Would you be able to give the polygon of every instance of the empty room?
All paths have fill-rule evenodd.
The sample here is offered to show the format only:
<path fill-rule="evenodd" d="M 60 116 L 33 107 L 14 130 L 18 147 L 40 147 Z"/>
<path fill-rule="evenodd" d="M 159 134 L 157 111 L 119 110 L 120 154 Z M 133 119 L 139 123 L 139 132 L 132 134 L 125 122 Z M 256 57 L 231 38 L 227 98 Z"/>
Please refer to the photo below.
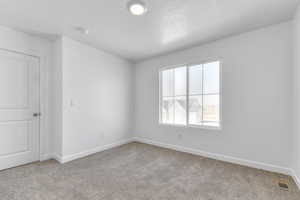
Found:
<path fill-rule="evenodd" d="M 300 200 L 300 0 L 63 0 L 0 0 L 0 200 Z"/>

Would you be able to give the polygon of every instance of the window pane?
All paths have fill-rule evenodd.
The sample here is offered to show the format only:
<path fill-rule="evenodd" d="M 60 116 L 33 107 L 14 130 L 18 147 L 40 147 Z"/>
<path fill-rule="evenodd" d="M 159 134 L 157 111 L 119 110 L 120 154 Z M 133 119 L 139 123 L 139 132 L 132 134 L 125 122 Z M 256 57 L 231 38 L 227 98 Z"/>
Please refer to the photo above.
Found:
<path fill-rule="evenodd" d="M 176 68 L 174 69 L 175 77 L 175 96 L 180 95 L 186 95 L 186 67 L 178 67 L 180 68 Z"/>
<path fill-rule="evenodd" d="M 202 95 L 198 95 L 196 96 L 189 96 L 189 124 L 197 125 L 201 125 L 202 119 Z"/>
<path fill-rule="evenodd" d="M 219 95 L 204 95 L 203 98 L 203 121 L 210 122 L 219 122 Z"/>
<path fill-rule="evenodd" d="M 219 93 L 219 62 L 214 62 L 210 63 L 207 63 L 203 65 L 204 78 L 203 83 L 204 87 L 203 88 L 204 91 L 203 92 L 204 94 Z"/>
<path fill-rule="evenodd" d="M 188 112 L 189 119 L 188 123 L 192 125 L 208 126 L 212 126 L 216 127 L 220 126 L 220 96 L 219 92 L 220 76 L 220 63 L 220 61 L 196 65 L 186 67 L 186 66 L 165 70 L 161 72 L 161 106 L 161 123 L 171 124 L 186 125 L 187 121 L 186 117 Z M 189 93 L 187 97 L 187 83 L 189 84 Z M 187 99 L 188 97 L 189 102 L 188 109 L 187 106 Z M 187 79 L 187 73 L 189 73 L 189 79 Z"/>
<path fill-rule="evenodd" d="M 174 122 L 174 99 L 172 98 L 163 98 L 162 105 L 162 123 L 168 123 L 173 124 Z"/>
<path fill-rule="evenodd" d="M 165 98 L 166 97 L 174 96 L 174 69 L 169 69 L 171 70 L 166 70 L 162 72 L 162 94 Z"/>
<path fill-rule="evenodd" d="M 189 67 L 189 94 L 202 94 L 202 65 L 194 65 Z"/>
<path fill-rule="evenodd" d="M 183 97 L 176 97 L 175 100 L 175 124 L 185 125 L 186 123 L 186 98 L 185 96 Z"/>

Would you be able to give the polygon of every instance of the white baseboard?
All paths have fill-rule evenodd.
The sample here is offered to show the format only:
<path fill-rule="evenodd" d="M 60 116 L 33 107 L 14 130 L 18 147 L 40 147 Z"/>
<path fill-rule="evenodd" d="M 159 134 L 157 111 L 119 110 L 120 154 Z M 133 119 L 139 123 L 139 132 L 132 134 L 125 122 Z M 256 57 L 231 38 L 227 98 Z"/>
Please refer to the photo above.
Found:
<path fill-rule="evenodd" d="M 208 152 L 199 150 L 176 145 L 159 142 L 144 138 L 138 137 L 134 137 L 134 141 L 152 145 L 170 149 L 178 151 L 192 154 L 210 158 L 223 161 L 241 165 L 264 170 L 283 174 L 291 176 L 294 180 L 300 191 L 300 177 L 298 177 L 296 173 L 293 169 L 274 165 L 260 162 L 243 159 L 225 155 L 213 153 Z"/>
<path fill-rule="evenodd" d="M 275 172 L 288 175 L 291 175 L 291 169 L 289 168 L 274 165 L 265 163 L 238 158 L 221 154 L 218 154 L 199 150 L 176 145 L 159 142 L 151 140 L 144 138 L 137 137 L 133 139 L 135 141 L 148 144 L 157 146 L 174 150 L 187 153 L 191 153 L 192 154 L 210 158 L 223 161 L 241 165 L 250 167 L 258 169 L 266 170 L 268 171 Z"/>
<path fill-rule="evenodd" d="M 295 182 L 299 189 L 300 191 L 300 177 L 298 177 L 296 173 L 292 168 L 291 170 L 291 175 L 293 178 Z"/>
<path fill-rule="evenodd" d="M 238 158 L 221 154 L 219 154 L 203 151 L 196 149 L 160 142 L 140 137 L 136 137 L 131 139 L 127 139 L 116 142 L 102 146 L 97 147 L 93 149 L 66 156 L 62 157 L 56 154 L 51 155 L 47 155 L 41 156 L 41 160 L 42 158 L 45 160 L 52 158 L 56 160 L 60 163 L 65 163 L 77 159 L 99 152 L 106 150 L 126 144 L 132 142 L 139 142 L 152 145 L 170 149 L 178 151 L 192 154 L 210 158 L 223 161 L 241 165 L 273 172 L 284 174 L 292 176 L 299 189 L 300 189 L 300 179 L 294 170 L 289 168 L 274 165 L 255 161 L 245 160 L 247 159 Z"/>
<path fill-rule="evenodd" d="M 50 154 L 45 154 L 40 156 L 40 162 L 50 160 L 50 159 L 54 159 L 61 163 L 62 159 L 61 156 L 58 155 L 54 153 Z"/>
<path fill-rule="evenodd" d="M 61 157 L 56 157 L 55 159 L 61 163 L 64 163 L 69 162 L 73 160 L 81 158 L 92 154 L 100 152 L 106 150 L 123 145 L 129 143 L 133 141 L 133 139 L 124 139 L 126 140 L 122 140 L 109 144 L 97 147 L 93 149 L 88 150 L 81 152 L 70 155 L 65 156 Z"/>
<path fill-rule="evenodd" d="M 64 163 L 62 161 L 62 156 L 61 156 L 57 154 L 54 154 L 50 157 L 53 159 L 54 159 L 60 163 Z"/>

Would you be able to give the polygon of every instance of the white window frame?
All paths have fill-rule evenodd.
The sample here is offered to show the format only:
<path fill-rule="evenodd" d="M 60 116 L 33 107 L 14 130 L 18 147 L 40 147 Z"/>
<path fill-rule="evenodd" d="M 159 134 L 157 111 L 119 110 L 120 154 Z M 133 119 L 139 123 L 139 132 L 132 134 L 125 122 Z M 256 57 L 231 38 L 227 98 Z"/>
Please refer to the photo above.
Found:
<path fill-rule="evenodd" d="M 159 120 L 159 125 L 166 126 L 174 127 L 191 128 L 207 129 L 216 130 L 221 130 L 222 128 L 222 61 L 219 59 L 211 59 L 213 60 L 208 60 L 197 62 L 181 64 L 170 66 L 160 68 L 158 73 L 159 73 Z M 189 70 L 191 66 L 199 65 L 203 65 L 208 63 L 212 63 L 213 62 L 219 62 L 219 126 L 215 126 L 199 125 L 189 124 L 189 112 L 188 108 L 189 102 Z M 174 124 L 163 123 L 162 120 L 162 97 L 163 99 L 162 92 L 162 72 L 169 69 L 174 69 L 186 66 L 186 77 L 187 75 L 186 82 L 186 106 L 187 110 L 186 115 L 186 125 Z"/>

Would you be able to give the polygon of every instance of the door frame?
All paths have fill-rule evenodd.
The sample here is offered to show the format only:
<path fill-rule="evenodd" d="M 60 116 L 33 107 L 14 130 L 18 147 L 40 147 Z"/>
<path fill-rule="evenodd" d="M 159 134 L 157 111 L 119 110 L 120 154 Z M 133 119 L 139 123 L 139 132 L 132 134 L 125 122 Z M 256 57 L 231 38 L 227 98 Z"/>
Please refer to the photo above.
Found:
<path fill-rule="evenodd" d="M 50 64 L 50 48 L 47 53 L 47 40 L 32 37 L 24 33 L 18 32 L 13 30 L 7 29 L 9 31 L 8 35 L 14 33 L 13 37 L 20 35 L 24 41 L 20 41 L 16 42 L 10 38 L 0 45 L 0 49 L 3 50 L 15 53 L 23 54 L 23 55 L 35 57 L 39 60 L 39 71 L 40 77 L 39 96 L 40 100 L 39 100 L 41 116 L 40 115 L 39 138 L 39 161 L 47 160 L 51 158 L 50 150 L 49 146 L 50 138 L 48 134 L 49 123 L 48 106 L 49 105 L 48 98 L 49 91 L 48 82 L 48 75 L 49 71 L 48 71 Z M 49 40 L 49 49 L 51 44 Z"/>

